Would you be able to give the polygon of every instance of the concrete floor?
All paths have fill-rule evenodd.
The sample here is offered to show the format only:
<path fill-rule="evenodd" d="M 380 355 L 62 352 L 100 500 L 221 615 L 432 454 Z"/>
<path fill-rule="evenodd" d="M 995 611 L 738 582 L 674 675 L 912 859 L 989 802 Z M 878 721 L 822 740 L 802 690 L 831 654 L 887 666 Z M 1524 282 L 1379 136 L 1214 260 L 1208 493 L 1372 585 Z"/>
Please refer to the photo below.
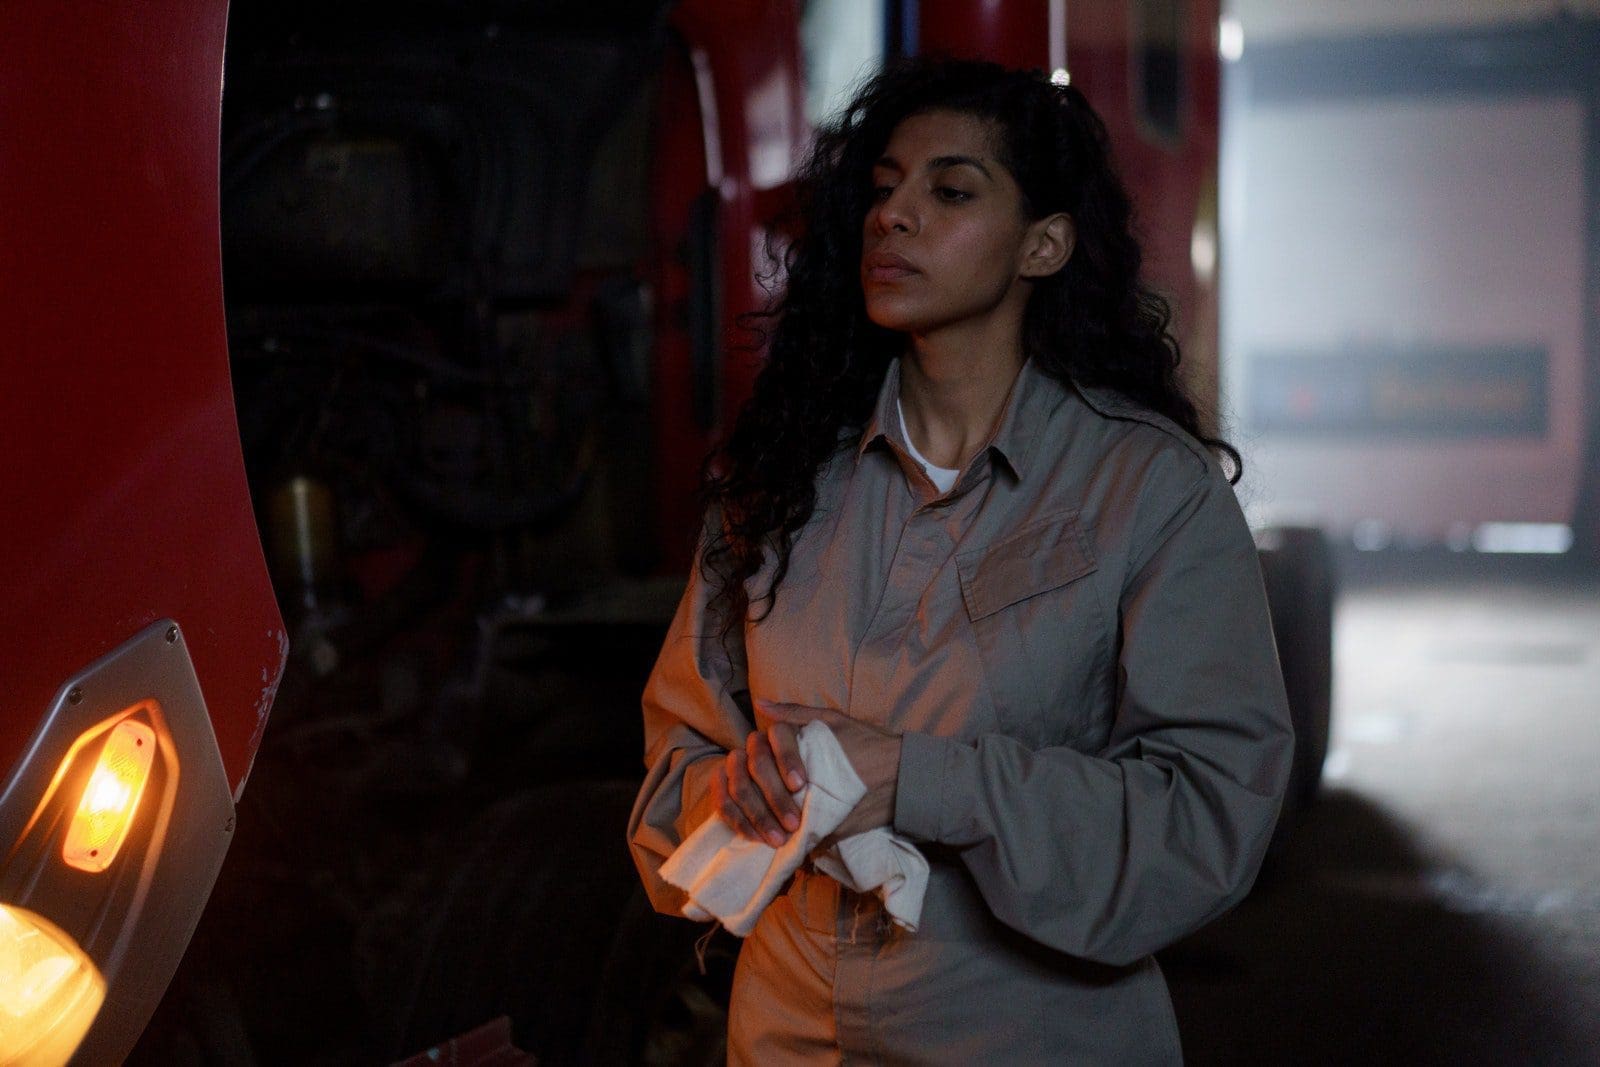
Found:
<path fill-rule="evenodd" d="M 1600 1064 L 1600 575 L 1515 562 L 1431 560 L 1371 565 L 1341 594 L 1336 627 L 1335 719 L 1324 794 L 1242 907 L 1164 955 L 1191 1063 Z"/>

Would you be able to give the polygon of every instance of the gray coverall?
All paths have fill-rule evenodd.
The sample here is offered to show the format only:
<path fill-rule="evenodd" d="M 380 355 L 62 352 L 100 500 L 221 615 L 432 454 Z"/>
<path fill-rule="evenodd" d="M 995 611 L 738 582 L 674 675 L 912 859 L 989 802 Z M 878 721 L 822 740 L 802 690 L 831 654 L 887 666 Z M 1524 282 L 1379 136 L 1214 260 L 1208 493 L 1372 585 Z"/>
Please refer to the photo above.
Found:
<path fill-rule="evenodd" d="M 919 844 L 932 865 L 922 924 L 913 935 L 887 924 L 877 904 L 808 869 L 767 910 L 741 951 L 730 1008 L 730 1062 L 762 1064 L 901 1063 L 1175 1063 L 1182 1059 L 1171 1003 L 1153 953 L 1225 911 L 1249 889 L 1265 851 L 1288 777 L 1293 737 L 1255 550 L 1232 489 L 1209 451 L 1169 421 L 1109 391 L 1065 386 L 1025 363 L 992 438 L 942 496 L 909 454 L 895 409 L 900 364 L 889 366 L 872 420 L 819 474 L 816 511 L 797 539 L 773 612 L 722 639 L 698 559 L 643 698 L 648 773 L 629 823 L 629 844 L 655 907 L 676 914 L 684 899 L 655 870 L 711 809 L 707 776 L 752 731 L 751 698 L 835 709 L 903 736 L 894 828 Z M 767 587 L 766 570 L 748 583 L 753 597 Z"/>

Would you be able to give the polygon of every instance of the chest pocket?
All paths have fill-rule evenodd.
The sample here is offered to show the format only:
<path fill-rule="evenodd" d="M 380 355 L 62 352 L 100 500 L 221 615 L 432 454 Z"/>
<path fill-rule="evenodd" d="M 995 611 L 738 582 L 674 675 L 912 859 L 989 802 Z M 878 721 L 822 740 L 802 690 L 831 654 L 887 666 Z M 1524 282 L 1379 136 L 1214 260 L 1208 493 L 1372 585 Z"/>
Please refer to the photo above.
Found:
<path fill-rule="evenodd" d="M 1097 566 L 1073 512 L 1049 517 L 983 548 L 957 552 L 956 563 L 964 603 L 1000 725 L 1006 733 L 1035 747 L 1070 743 L 1088 735 L 1109 712 L 1102 697 L 1109 661 L 1110 631 L 1092 579 Z"/>

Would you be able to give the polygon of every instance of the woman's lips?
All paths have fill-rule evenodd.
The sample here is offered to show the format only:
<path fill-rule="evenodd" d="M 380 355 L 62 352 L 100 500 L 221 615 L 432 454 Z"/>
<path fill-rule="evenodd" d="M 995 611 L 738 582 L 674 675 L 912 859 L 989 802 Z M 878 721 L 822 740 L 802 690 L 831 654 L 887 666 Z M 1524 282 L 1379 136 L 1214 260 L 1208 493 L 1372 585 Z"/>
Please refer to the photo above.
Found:
<path fill-rule="evenodd" d="M 898 255 L 891 253 L 873 253 L 866 258 L 863 265 L 866 279 L 874 281 L 895 281 L 919 273 L 909 261 Z"/>

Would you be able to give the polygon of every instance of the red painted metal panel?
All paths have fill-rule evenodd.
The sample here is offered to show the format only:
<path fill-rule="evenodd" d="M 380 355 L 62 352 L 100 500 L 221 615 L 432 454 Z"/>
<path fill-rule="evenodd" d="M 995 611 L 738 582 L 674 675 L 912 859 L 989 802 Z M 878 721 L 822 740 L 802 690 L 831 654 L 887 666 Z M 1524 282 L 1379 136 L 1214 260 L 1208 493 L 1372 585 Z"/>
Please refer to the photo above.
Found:
<path fill-rule="evenodd" d="M 1214 226 L 1218 152 L 1220 63 L 1215 37 L 1220 9 L 1216 0 L 1182 4 L 1181 92 L 1177 139 L 1168 140 L 1156 135 L 1138 113 L 1132 13 L 1128 4 L 1069 4 L 1069 67 L 1072 77 L 1107 123 L 1119 168 L 1135 199 L 1139 234 L 1146 257 L 1146 275 L 1173 302 L 1186 359 L 1208 362 L 1212 369 L 1204 384 L 1214 390 L 1216 306 L 1215 271 L 1198 278 L 1190 253 L 1197 219 Z"/>
<path fill-rule="evenodd" d="M 686 256 L 694 202 L 709 189 L 701 113 L 690 54 L 674 46 L 664 56 L 656 103 L 655 141 L 651 175 L 655 305 L 655 339 L 651 382 L 656 528 L 662 532 L 663 565 L 674 572 L 686 569 L 697 524 L 698 459 L 711 447 L 711 435 L 696 418 L 693 343 L 689 327 L 689 303 L 695 296 Z"/>
<path fill-rule="evenodd" d="M 1129 1 L 1084 3 L 1074 0 L 1065 4 L 1068 68 L 1073 83 L 1084 93 L 1107 124 L 1117 163 L 1134 199 L 1147 279 L 1172 301 L 1189 381 L 1210 406 L 1216 406 L 1217 298 L 1215 269 L 1198 272 L 1190 254 L 1197 225 L 1207 228 L 1215 249 L 1220 67 L 1216 39 L 1220 0 L 1196 0 L 1181 4 L 1180 105 L 1177 139 L 1159 137 L 1139 116 L 1135 91 L 1135 14 Z M 918 36 L 922 52 L 988 59 L 1021 68 L 1045 68 L 1051 53 L 1048 3 L 999 3 L 992 0 L 941 0 L 922 5 Z"/>
<path fill-rule="evenodd" d="M 920 52 L 962 58 L 986 59 L 1019 68 L 1045 68 L 1049 58 L 1049 4 L 1044 0 L 1028 3 L 1005 3 L 1000 0 L 937 0 L 920 5 L 917 39 Z"/>
<path fill-rule="evenodd" d="M 749 349 L 749 334 L 738 326 L 738 316 L 766 305 L 767 295 L 756 274 L 766 266 L 757 255 L 764 242 L 766 221 L 757 214 L 759 192 L 780 186 L 789 179 L 807 141 L 799 39 L 799 6 L 796 0 L 763 0 L 734 5 L 714 0 L 687 0 L 674 12 L 674 22 L 692 46 L 706 55 L 716 104 L 715 115 L 722 167 L 718 189 L 721 199 L 724 346 L 727 353 L 721 416 L 726 423 L 749 395 L 759 363 Z"/>
<path fill-rule="evenodd" d="M 693 470 L 716 436 L 724 432 L 750 392 L 760 364 L 751 333 L 739 325 L 740 316 L 765 306 L 769 298 L 757 275 L 768 271 L 763 254 L 770 212 L 783 199 L 772 195 L 790 176 L 810 135 L 804 114 L 797 0 L 757 0 L 733 5 L 724 0 L 686 0 L 673 11 L 672 23 L 681 35 L 693 61 L 689 70 L 668 70 L 662 100 L 682 99 L 689 83 L 696 86 L 698 109 L 688 113 L 703 123 L 704 137 L 668 125 L 658 143 L 658 175 L 676 168 L 673 212 L 683 213 L 684 182 L 707 181 L 716 194 L 720 291 L 721 385 L 715 425 L 706 433 L 690 425 L 682 339 L 662 338 L 670 347 L 659 352 L 657 381 L 666 387 L 657 397 L 656 437 L 665 469 L 658 471 L 662 528 L 669 569 L 681 569 L 687 562 L 687 550 L 674 557 L 670 551 L 691 543 L 696 516 Z"/>
<path fill-rule="evenodd" d="M 225 0 L 153 0 L 135 5 L 0 4 L 0 353 L 5 373 L 0 398 L 6 520 L 0 527 L 0 590 L 4 590 L 4 641 L 0 645 L 0 767 L 10 767 L 64 679 L 159 617 L 171 616 L 183 626 L 233 789 L 241 787 L 260 739 L 286 653 L 286 635 L 273 600 L 245 483 L 229 378 L 221 285 L 218 166 Z"/>

